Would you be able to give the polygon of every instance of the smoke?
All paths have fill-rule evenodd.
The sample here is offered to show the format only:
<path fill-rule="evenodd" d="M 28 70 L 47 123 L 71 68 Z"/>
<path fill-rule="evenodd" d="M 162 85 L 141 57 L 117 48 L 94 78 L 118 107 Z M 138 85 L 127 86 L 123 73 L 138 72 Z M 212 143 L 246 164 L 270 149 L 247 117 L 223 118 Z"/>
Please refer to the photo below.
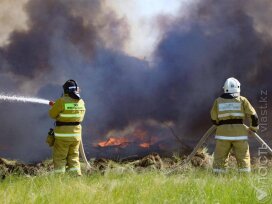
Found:
<path fill-rule="evenodd" d="M 193 1 L 188 8 L 186 14 L 178 17 L 158 16 L 155 20 L 161 31 L 163 37 L 153 53 L 152 62 L 138 59 L 130 56 L 122 51 L 126 41 L 130 38 L 129 27 L 125 18 L 120 18 L 101 1 L 95 0 L 91 1 L 83 0 L 78 1 L 66 0 L 31 0 L 24 6 L 28 17 L 27 30 L 20 31 L 16 30 L 9 35 L 8 44 L 1 47 L 0 52 L 0 68 L 1 76 L 0 86 L 7 91 L 20 94 L 35 95 L 44 98 L 54 99 L 61 94 L 61 86 L 67 79 L 72 78 L 78 81 L 88 109 L 84 123 L 84 134 L 83 139 L 89 143 L 104 137 L 112 130 L 122 130 L 134 123 L 141 121 L 153 120 L 159 123 L 172 122 L 175 126 L 175 131 L 186 141 L 197 140 L 210 125 L 209 111 L 215 98 L 221 93 L 224 80 L 229 77 L 234 76 L 241 81 L 243 94 L 248 97 L 257 110 L 261 90 L 267 90 L 271 93 L 270 79 L 272 61 L 271 57 L 272 47 L 270 30 L 271 8 L 272 4 L 268 1 L 244 0 L 217 1 L 213 0 Z M 5 155 L 25 160 L 36 160 L 50 156 L 48 149 L 43 142 L 50 124 L 47 114 L 47 108 L 22 104 L 18 105 L 1 103 L 1 130 L 2 134 L 1 138 L 8 147 L 9 151 L 0 150 Z M 37 153 L 29 155 L 29 149 Z"/>
<path fill-rule="evenodd" d="M 270 11 L 261 9 L 267 6 L 271 7 L 271 3 L 255 1 L 231 1 L 225 2 L 219 1 L 207 0 L 199 3 L 191 8 L 194 12 L 189 13 L 188 16 L 174 20 L 170 26 L 168 26 L 164 37 L 158 47 L 155 54 L 158 63 L 158 67 L 164 75 L 163 83 L 167 93 L 177 92 L 180 103 L 174 103 L 177 107 L 178 114 L 181 125 L 186 120 L 187 129 L 187 134 L 193 133 L 194 131 L 199 132 L 199 128 L 205 129 L 209 116 L 208 112 L 213 100 L 219 93 L 223 83 L 226 78 L 233 76 L 241 80 L 243 93 L 247 96 L 256 108 L 258 107 L 258 100 L 261 90 L 268 90 L 270 93 L 269 77 L 271 70 L 270 66 L 272 62 L 269 56 L 271 52 L 271 40 L 257 29 L 258 25 L 261 24 L 260 19 L 255 19 L 255 16 L 261 12 L 267 11 L 263 16 L 271 16 Z M 254 4 L 259 4 L 259 10 L 252 10 Z"/>
<path fill-rule="evenodd" d="M 5 0 L 1 0 L 0 5 L 0 20 L 1 24 L 0 33 L 0 44 L 1 46 L 7 44 L 7 39 L 10 33 L 14 30 L 25 30 L 26 28 L 25 23 L 26 25 L 27 17 L 26 15 L 22 10 L 23 5 L 27 2 L 27 0 L 15 1 Z"/>

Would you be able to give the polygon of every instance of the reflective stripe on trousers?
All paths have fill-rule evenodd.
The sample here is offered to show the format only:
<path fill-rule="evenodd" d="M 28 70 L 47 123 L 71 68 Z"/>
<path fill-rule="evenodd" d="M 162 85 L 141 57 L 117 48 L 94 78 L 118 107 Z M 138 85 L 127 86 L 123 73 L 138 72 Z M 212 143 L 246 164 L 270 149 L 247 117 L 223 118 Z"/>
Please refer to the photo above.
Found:
<path fill-rule="evenodd" d="M 248 140 L 248 136 L 223 136 L 217 135 L 216 134 L 215 139 L 224 140 L 236 140 L 234 141 L 239 140 Z"/>
<path fill-rule="evenodd" d="M 60 168 L 62 169 L 55 169 L 54 172 L 57 173 L 65 173 L 65 168 Z"/>
<path fill-rule="evenodd" d="M 226 170 L 224 169 L 213 169 L 213 172 L 216 173 L 226 173 Z"/>
<path fill-rule="evenodd" d="M 225 173 L 228 172 L 224 169 L 213 169 L 213 172 L 216 173 Z M 238 169 L 239 172 L 251 172 L 251 168 L 241 168 L 243 169 Z"/>
<path fill-rule="evenodd" d="M 69 168 L 68 171 L 80 171 L 80 167 L 75 167 L 73 168 Z"/>
<path fill-rule="evenodd" d="M 242 168 L 237 170 L 240 172 L 251 172 L 251 168 Z"/>

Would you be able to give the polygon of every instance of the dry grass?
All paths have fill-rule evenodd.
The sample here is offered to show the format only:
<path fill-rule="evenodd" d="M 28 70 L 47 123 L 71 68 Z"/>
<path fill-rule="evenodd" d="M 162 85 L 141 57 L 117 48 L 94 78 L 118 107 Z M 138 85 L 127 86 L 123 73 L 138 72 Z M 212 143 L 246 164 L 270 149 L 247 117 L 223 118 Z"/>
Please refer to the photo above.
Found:
<path fill-rule="evenodd" d="M 116 162 L 104 159 L 91 161 L 93 168 L 92 174 L 86 173 L 81 177 L 76 177 L 67 174 L 63 175 L 54 175 L 49 171 L 52 167 L 52 161 L 48 161 L 35 165 L 24 165 L 14 161 L 1 160 L 0 168 L 2 175 L 6 175 L 0 182 L 0 197 L 1 203 L 111 203 L 258 203 L 260 198 L 267 203 L 272 203 L 270 182 L 272 182 L 272 163 L 270 160 L 265 167 L 267 171 L 265 175 L 260 174 L 259 170 L 262 164 L 255 161 L 252 174 L 238 174 L 235 168 L 231 168 L 227 174 L 219 176 L 212 173 L 210 166 L 213 158 L 204 151 L 195 156 L 192 163 L 179 168 L 175 174 L 169 175 L 165 174 L 182 162 L 184 158 L 177 157 L 169 158 L 161 158 L 156 154 L 150 155 L 140 160 L 121 162 Z M 234 159 L 230 157 L 230 166 L 235 166 Z M 267 196 L 264 198 L 262 192 L 268 192 Z M 83 163 L 83 172 L 85 172 Z"/>

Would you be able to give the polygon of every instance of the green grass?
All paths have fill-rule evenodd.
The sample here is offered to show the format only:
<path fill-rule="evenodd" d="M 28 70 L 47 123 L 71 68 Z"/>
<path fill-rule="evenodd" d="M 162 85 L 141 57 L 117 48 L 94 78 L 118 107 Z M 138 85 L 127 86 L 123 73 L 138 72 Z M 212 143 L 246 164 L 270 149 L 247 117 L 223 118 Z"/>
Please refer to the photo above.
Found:
<path fill-rule="evenodd" d="M 223 176 L 217 176 L 213 174 L 208 170 L 193 168 L 185 170 L 181 173 L 169 176 L 165 176 L 161 171 L 149 171 L 138 173 L 132 170 L 125 170 L 120 167 L 106 171 L 104 175 L 99 174 L 85 175 L 81 177 L 75 177 L 68 175 L 55 175 L 51 174 L 32 177 L 9 175 L 0 183 L 0 203 L 54 203 L 58 204 L 67 203 L 224 203 L 228 204 L 237 203 L 258 203 L 257 196 L 261 195 L 256 189 L 264 189 L 268 192 L 271 188 L 272 176 L 271 170 L 265 175 L 262 176 L 257 170 L 249 175 L 239 175 L 236 171 L 232 171 Z M 272 198 L 269 194 L 270 200 L 266 203 L 272 203 Z"/>

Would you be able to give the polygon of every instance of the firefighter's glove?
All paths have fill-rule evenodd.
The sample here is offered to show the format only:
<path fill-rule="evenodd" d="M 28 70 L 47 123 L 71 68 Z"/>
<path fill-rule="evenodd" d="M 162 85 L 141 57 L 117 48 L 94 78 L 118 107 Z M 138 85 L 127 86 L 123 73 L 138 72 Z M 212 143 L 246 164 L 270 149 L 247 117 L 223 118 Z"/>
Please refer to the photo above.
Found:
<path fill-rule="evenodd" d="M 257 133 L 257 132 L 259 129 L 258 125 L 257 127 L 250 126 L 252 127 L 248 128 L 250 129 L 250 131 Z"/>

